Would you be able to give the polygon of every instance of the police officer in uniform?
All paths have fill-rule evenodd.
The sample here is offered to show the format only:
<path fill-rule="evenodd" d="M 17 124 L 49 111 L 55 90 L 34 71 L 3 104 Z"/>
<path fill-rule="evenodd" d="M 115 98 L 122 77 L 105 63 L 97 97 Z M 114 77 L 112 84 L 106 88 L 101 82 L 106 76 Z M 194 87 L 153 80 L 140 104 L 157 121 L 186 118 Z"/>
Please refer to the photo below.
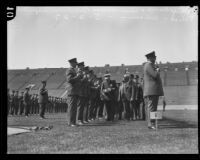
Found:
<path fill-rule="evenodd" d="M 156 60 L 155 51 L 152 52 L 146 55 L 147 61 L 144 65 L 144 93 L 143 93 L 147 110 L 147 116 L 148 128 L 151 129 L 155 129 L 155 120 L 151 120 L 150 117 L 150 112 L 154 112 L 157 111 L 157 107 L 159 98 L 159 96 L 164 96 L 164 94 L 161 80 L 160 75 L 160 70 L 159 68 L 155 63 Z"/>
<path fill-rule="evenodd" d="M 23 100 L 25 112 L 26 119 L 29 115 L 30 105 L 30 96 L 29 92 L 30 88 L 28 86 L 27 88 L 26 86 L 25 91 L 23 95 Z"/>
<path fill-rule="evenodd" d="M 10 108 L 10 112 L 12 116 L 13 116 L 15 108 L 15 90 L 12 90 L 11 99 L 10 97 L 11 101 L 10 107 L 11 106 Z"/>
<path fill-rule="evenodd" d="M 9 94 L 10 89 L 8 87 L 7 92 L 7 116 L 9 114 L 10 108 L 10 104 L 11 100 L 10 93 Z"/>
<path fill-rule="evenodd" d="M 79 92 L 79 85 L 78 85 L 80 80 L 82 76 L 78 72 L 77 74 L 76 68 L 77 64 L 77 60 L 78 59 L 74 58 L 69 60 L 68 61 L 70 65 L 70 69 L 69 67 L 66 71 L 66 84 L 67 94 L 68 106 L 68 110 L 67 117 L 68 125 L 73 127 L 76 126 L 76 122 L 77 108 L 77 104 Z"/>
<path fill-rule="evenodd" d="M 80 80 L 79 83 L 79 93 L 77 103 L 77 124 L 79 125 L 83 125 L 83 114 L 85 102 L 84 95 L 84 83 L 86 79 L 86 76 L 83 75 L 84 67 L 84 62 L 81 62 L 77 64 L 78 68 L 78 72 L 82 75 Z"/>
<path fill-rule="evenodd" d="M 19 93 L 18 89 L 15 93 L 14 100 L 15 105 L 13 106 L 15 106 L 14 111 L 15 115 L 18 115 L 19 105 L 19 94 L 17 93 Z"/>
<path fill-rule="evenodd" d="M 44 87 L 46 87 L 46 81 L 42 81 L 42 86 L 39 90 L 39 97 L 38 101 L 40 108 L 40 113 L 39 114 L 41 119 L 45 119 L 44 115 L 45 113 L 46 106 L 48 102 L 48 90 Z"/>
<path fill-rule="evenodd" d="M 24 111 L 24 109 L 23 96 L 24 92 L 22 91 L 20 96 L 19 97 L 19 113 L 21 116 Z"/>

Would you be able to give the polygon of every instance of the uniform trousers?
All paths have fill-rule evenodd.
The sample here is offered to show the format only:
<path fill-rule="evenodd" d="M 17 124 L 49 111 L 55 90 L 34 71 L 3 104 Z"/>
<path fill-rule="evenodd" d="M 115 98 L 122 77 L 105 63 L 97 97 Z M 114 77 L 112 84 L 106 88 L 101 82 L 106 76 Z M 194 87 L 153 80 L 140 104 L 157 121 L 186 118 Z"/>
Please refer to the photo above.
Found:
<path fill-rule="evenodd" d="M 9 114 L 10 108 L 10 102 L 8 100 L 7 107 L 7 116 Z"/>
<path fill-rule="evenodd" d="M 83 114 L 83 121 L 89 122 L 88 121 L 88 117 L 89 103 L 89 98 L 85 97 L 85 104 Z"/>
<path fill-rule="evenodd" d="M 18 115 L 19 105 L 18 101 L 15 105 L 14 110 L 15 115 Z"/>
<path fill-rule="evenodd" d="M 147 114 L 146 112 L 147 117 L 146 115 L 148 126 L 156 125 L 155 124 L 155 120 L 151 120 L 150 117 L 150 112 L 154 112 L 157 111 L 157 107 L 159 98 L 159 96 L 155 95 L 149 95 L 151 96 L 146 96 L 145 99 L 145 106 L 146 110 Z"/>
<path fill-rule="evenodd" d="M 30 108 L 30 104 L 26 103 L 24 103 L 25 115 L 26 116 L 28 116 Z"/>
<path fill-rule="evenodd" d="M 86 98 L 82 96 L 80 96 L 78 97 L 77 106 L 77 120 L 83 122 L 83 115 L 84 109 L 86 102 Z"/>
<path fill-rule="evenodd" d="M 89 106 L 89 111 L 88 109 L 89 115 L 88 119 L 90 120 L 91 119 L 95 119 L 95 115 L 94 115 L 96 104 L 95 100 L 94 98 L 90 99 Z"/>
<path fill-rule="evenodd" d="M 102 100 L 100 98 L 98 102 L 99 107 L 98 112 L 98 117 L 102 117 L 101 118 L 103 117 L 103 112 L 104 104 Z"/>
<path fill-rule="evenodd" d="M 40 117 L 44 117 L 46 107 L 46 103 L 39 103 L 40 109 L 40 114 L 39 112 Z"/>
<path fill-rule="evenodd" d="M 20 102 L 19 106 L 20 104 L 19 108 L 20 110 L 20 114 L 21 116 L 24 111 L 24 106 L 23 102 Z"/>
<path fill-rule="evenodd" d="M 67 120 L 68 125 L 72 125 L 71 124 L 75 125 L 76 123 L 77 108 L 77 104 L 78 96 L 76 95 L 71 95 L 73 96 L 69 96 L 67 97 L 68 105 Z"/>
<path fill-rule="evenodd" d="M 15 110 L 15 103 L 12 102 L 10 106 L 10 111 L 11 115 L 13 115 Z"/>
<path fill-rule="evenodd" d="M 109 121 L 113 121 L 114 119 L 114 108 L 113 104 L 114 106 L 114 101 L 110 100 L 108 101 L 104 101 L 105 107 L 107 114 L 107 119 L 105 120 Z"/>

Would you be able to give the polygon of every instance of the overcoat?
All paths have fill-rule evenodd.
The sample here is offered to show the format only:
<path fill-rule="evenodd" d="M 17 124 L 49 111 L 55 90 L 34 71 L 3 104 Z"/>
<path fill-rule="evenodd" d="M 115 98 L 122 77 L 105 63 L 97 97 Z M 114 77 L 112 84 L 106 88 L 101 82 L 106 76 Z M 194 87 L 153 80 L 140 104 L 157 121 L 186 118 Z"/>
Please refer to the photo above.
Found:
<path fill-rule="evenodd" d="M 144 98 L 146 96 L 152 95 L 163 96 L 164 94 L 163 90 L 162 83 L 160 76 L 160 73 L 155 70 L 155 66 L 154 64 L 150 62 L 146 62 L 144 65 L 144 89 L 143 94 Z"/>
<path fill-rule="evenodd" d="M 74 68 L 70 68 L 66 70 L 66 81 L 65 86 L 66 84 L 67 95 L 70 96 L 79 95 L 80 93 L 79 94 L 80 90 L 79 92 L 80 81 L 80 77 L 78 77 L 76 72 Z"/>
<path fill-rule="evenodd" d="M 44 103 L 48 103 L 48 91 L 46 89 L 42 88 L 40 88 L 39 91 L 39 96 L 38 103 L 41 103 L 39 104 Z"/>

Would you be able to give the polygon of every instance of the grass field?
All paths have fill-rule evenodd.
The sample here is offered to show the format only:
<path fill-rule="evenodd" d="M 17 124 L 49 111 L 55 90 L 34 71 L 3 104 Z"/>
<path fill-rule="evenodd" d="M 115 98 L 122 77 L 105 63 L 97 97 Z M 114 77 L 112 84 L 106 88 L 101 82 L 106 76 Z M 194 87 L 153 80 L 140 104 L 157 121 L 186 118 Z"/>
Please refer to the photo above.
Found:
<path fill-rule="evenodd" d="M 198 153 L 198 115 L 197 110 L 166 110 L 163 115 L 163 119 L 159 121 L 159 127 L 158 131 L 148 129 L 146 121 L 131 121 L 129 122 L 125 121 L 105 122 L 105 120 L 97 120 L 86 125 L 72 128 L 66 125 L 66 114 L 46 114 L 47 119 L 43 120 L 39 119 L 36 115 L 30 116 L 30 118 L 20 117 L 8 117 L 8 126 L 42 126 L 53 125 L 53 129 L 49 130 L 41 130 L 34 132 L 20 134 L 18 135 L 8 136 L 7 141 L 8 146 L 7 151 L 8 154 L 19 153 L 41 153 L 39 154 L 47 153 L 54 154 L 58 153 L 62 154 L 71 153 L 134 153 L 186 153 Z"/>

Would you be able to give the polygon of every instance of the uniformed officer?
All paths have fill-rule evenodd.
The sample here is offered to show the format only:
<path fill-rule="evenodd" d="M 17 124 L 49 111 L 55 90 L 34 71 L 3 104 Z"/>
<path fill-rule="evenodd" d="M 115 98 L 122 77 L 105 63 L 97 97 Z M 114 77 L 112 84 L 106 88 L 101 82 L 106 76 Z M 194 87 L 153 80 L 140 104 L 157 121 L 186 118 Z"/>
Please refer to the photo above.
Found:
<path fill-rule="evenodd" d="M 159 96 L 164 96 L 164 94 L 161 80 L 160 75 L 160 71 L 159 67 L 155 65 L 156 58 L 155 53 L 155 51 L 152 52 L 146 55 L 147 61 L 144 65 L 144 93 L 143 93 L 147 110 L 147 116 L 148 128 L 151 129 L 155 129 L 155 120 L 151 120 L 150 117 L 150 112 L 154 112 L 157 111 L 157 108 Z"/>
<path fill-rule="evenodd" d="M 36 110 L 36 114 L 39 114 L 39 107 L 38 98 L 38 94 L 36 94 L 35 100 Z"/>
<path fill-rule="evenodd" d="M 90 77 L 88 80 L 90 85 L 90 95 L 89 99 L 90 97 L 89 102 L 88 119 L 89 122 L 95 120 L 96 117 L 95 116 L 96 99 L 97 93 L 97 89 L 95 85 L 96 78 L 95 77 L 93 70 L 91 70 L 89 71 Z"/>
<path fill-rule="evenodd" d="M 73 127 L 76 126 L 76 122 L 77 108 L 77 103 L 79 92 L 79 82 L 82 76 L 82 75 L 77 72 L 76 69 L 77 64 L 77 60 L 78 59 L 74 58 L 69 60 L 68 61 L 70 65 L 70 69 L 69 67 L 66 71 L 66 86 L 67 94 L 68 106 L 68 110 L 67 117 L 68 125 Z"/>
<path fill-rule="evenodd" d="M 81 77 L 80 77 L 81 79 L 79 81 L 79 91 L 77 103 L 77 124 L 79 125 L 83 125 L 83 113 L 85 104 L 84 93 L 84 89 L 85 85 L 84 84 L 87 77 L 83 75 L 84 67 L 84 62 L 81 62 L 77 64 L 78 68 L 78 72 L 80 73 Z"/>
<path fill-rule="evenodd" d="M 103 117 L 103 113 L 104 105 L 103 101 L 101 97 L 101 90 L 102 80 L 103 82 L 102 77 L 99 77 L 96 86 L 97 84 L 97 98 L 96 102 L 97 102 L 98 115 L 98 119 L 102 119 Z"/>
<path fill-rule="evenodd" d="M 41 119 L 45 119 L 44 115 L 45 113 L 46 106 L 48 102 L 48 90 L 44 87 L 46 87 L 46 83 L 48 83 L 46 81 L 42 81 L 42 87 L 40 87 L 39 92 L 39 97 L 38 101 L 40 108 L 40 113 L 39 114 Z"/>
<path fill-rule="evenodd" d="M 83 95 L 85 104 L 84 106 L 83 117 L 83 121 L 84 123 L 88 123 L 89 122 L 88 120 L 89 116 L 88 118 L 89 114 L 88 112 L 89 110 L 89 106 L 90 92 L 91 92 L 90 88 L 90 84 L 89 79 L 90 79 L 89 66 L 88 66 L 84 67 L 84 69 L 83 76 L 85 77 L 84 86 L 84 91 L 83 89 L 84 94 Z"/>
<path fill-rule="evenodd" d="M 24 93 L 25 92 L 21 91 L 21 95 L 19 97 L 19 113 L 21 116 L 24 111 L 24 107 L 23 96 Z"/>
<path fill-rule="evenodd" d="M 23 100 L 25 112 L 26 119 L 29 115 L 30 105 L 30 94 L 29 93 L 30 87 L 26 87 L 25 90 L 24 94 L 23 95 Z"/>
<path fill-rule="evenodd" d="M 12 90 L 11 98 L 11 102 L 10 107 L 11 105 L 10 109 L 10 112 L 12 116 L 13 116 L 15 108 L 15 90 Z"/>
<path fill-rule="evenodd" d="M 15 115 L 18 115 L 19 105 L 19 94 L 17 93 L 19 93 L 18 89 L 15 93 L 14 100 L 15 106 L 14 111 Z"/>
<path fill-rule="evenodd" d="M 104 73 L 104 80 L 101 86 L 101 92 L 104 102 L 107 114 L 107 116 L 106 120 L 109 121 L 113 121 L 114 119 L 114 106 L 115 96 L 116 84 L 112 79 L 111 81 L 110 76 L 111 76 L 107 71 L 105 75 Z"/>
<path fill-rule="evenodd" d="M 34 94 L 31 95 L 31 99 L 30 102 L 31 100 L 30 107 L 30 114 L 33 114 L 34 110 Z"/>
<path fill-rule="evenodd" d="M 10 90 L 8 87 L 7 92 L 7 114 L 8 116 L 10 110 L 10 106 L 11 102 L 10 104 L 11 100 L 10 93 L 9 94 Z"/>

